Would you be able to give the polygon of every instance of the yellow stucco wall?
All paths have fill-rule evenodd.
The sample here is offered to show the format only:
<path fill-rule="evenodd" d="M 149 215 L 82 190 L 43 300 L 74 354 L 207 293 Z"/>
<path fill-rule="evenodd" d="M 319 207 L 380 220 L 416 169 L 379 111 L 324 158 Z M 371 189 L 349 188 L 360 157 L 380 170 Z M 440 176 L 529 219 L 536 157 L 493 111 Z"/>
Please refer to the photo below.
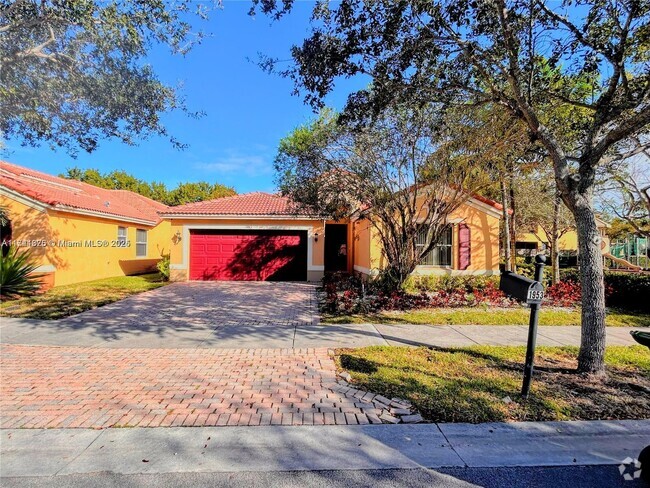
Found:
<path fill-rule="evenodd" d="M 517 242 L 537 243 L 539 249 L 543 243 L 549 243 L 549 238 L 545 232 L 541 227 L 538 227 L 536 234 L 531 232 L 518 234 L 517 238 Z M 574 230 L 570 230 L 563 235 L 559 240 L 559 249 L 563 251 L 573 251 L 577 250 L 577 234 Z"/>
<path fill-rule="evenodd" d="M 451 214 L 449 219 L 454 225 L 452 244 L 452 264 L 450 268 L 434 266 L 418 266 L 414 274 L 470 274 L 487 275 L 498 274 L 499 266 L 499 218 L 469 204 L 464 204 Z M 385 259 L 377 233 L 368 220 L 361 220 L 356 222 L 355 229 L 355 254 L 354 258 L 355 270 L 364 273 L 368 270 L 379 269 L 385 267 Z M 470 227 L 471 251 L 471 262 L 466 270 L 458 270 L 458 225 L 461 221 Z"/>
<path fill-rule="evenodd" d="M 136 274 L 155 269 L 155 265 L 163 253 L 170 252 L 170 223 L 163 221 L 154 227 L 150 227 L 116 220 L 57 211 L 49 209 L 41 210 L 29 206 L 5 195 L 0 195 L 0 204 L 8 209 L 12 225 L 12 233 L 13 241 L 32 241 L 21 247 L 30 248 L 42 271 L 46 273 L 54 272 L 54 285 L 56 286 L 116 276 Z M 138 228 L 147 230 L 147 257 L 136 257 L 136 232 Z M 127 239 L 130 243 L 130 247 L 117 247 L 115 243 L 117 239 L 118 226 L 127 227 Z M 97 246 L 97 241 L 108 241 L 108 247 Z M 87 241 L 94 241 L 95 247 L 90 246 Z"/>
<path fill-rule="evenodd" d="M 324 226 L 322 220 L 265 219 L 191 219 L 173 218 L 171 222 L 171 230 L 172 242 L 171 247 L 170 274 L 172 281 L 183 281 L 188 279 L 189 263 L 189 230 L 193 228 L 214 229 L 234 229 L 243 230 L 248 229 L 253 230 L 261 228 L 272 230 L 277 230 L 301 227 L 305 227 L 308 232 L 308 245 L 311 249 L 311 260 L 308 264 L 308 280 L 317 280 L 322 277 L 324 264 Z"/>

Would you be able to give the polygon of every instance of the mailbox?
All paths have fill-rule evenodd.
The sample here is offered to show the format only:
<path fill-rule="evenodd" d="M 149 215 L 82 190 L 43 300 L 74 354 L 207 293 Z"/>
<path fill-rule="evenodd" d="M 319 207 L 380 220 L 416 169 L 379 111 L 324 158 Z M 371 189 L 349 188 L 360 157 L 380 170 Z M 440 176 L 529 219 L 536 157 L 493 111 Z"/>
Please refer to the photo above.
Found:
<path fill-rule="evenodd" d="M 501 274 L 500 285 L 500 290 L 504 292 L 507 296 L 511 297 L 528 304 L 541 304 L 544 294 L 544 290 L 541 283 L 526 277 L 509 271 L 506 271 Z"/>

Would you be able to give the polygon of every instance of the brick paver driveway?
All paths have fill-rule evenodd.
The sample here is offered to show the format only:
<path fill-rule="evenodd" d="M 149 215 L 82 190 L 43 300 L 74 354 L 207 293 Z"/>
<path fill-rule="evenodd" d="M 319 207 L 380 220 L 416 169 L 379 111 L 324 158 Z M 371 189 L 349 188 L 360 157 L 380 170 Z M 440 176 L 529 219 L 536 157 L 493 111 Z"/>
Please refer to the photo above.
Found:
<path fill-rule="evenodd" d="M 189 426 L 353 424 L 381 423 L 382 405 L 387 400 L 336 382 L 334 362 L 326 349 L 261 349 L 239 350 L 198 348 L 194 349 L 118 349 L 10 345 L 0 345 L 0 428 L 104 428 L 114 426 Z"/>
<path fill-rule="evenodd" d="M 114 426 L 211 426 L 292 424 L 355 424 L 378 423 L 388 407 L 373 403 L 374 395 L 353 389 L 336 380 L 335 365 L 326 348 L 301 348 L 294 344 L 296 327 L 319 328 L 314 285 L 303 283 L 208 282 L 174 284 L 59 321 L 4 321 L 0 326 L 3 342 L 0 346 L 0 428 L 104 428 Z"/>
<path fill-rule="evenodd" d="M 61 320 L 51 321 L 33 321 L 18 319 L 2 319 L 0 332 L 3 343 L 53 345 L 79 345 L 101 347 L 133 347 L 172 348 L 180 347 L 269 348 L 285 348 L 302 347 L 294 343 L 296 327 L 314 327 L 320 319 L 317 311 L 316 286 L 310 283 L 266 282 L 191 282 L 173 284 L 147 292 Z"/>
<path fill-rule="evenodd" d="M 129 327 L 154 327 L 165 325 L 178 328 L 187 327 L 206 327 L 235 325 L 265 325 L 290 326 L 299 323 L 311 323 L 317 317 L 314 284 L 285 282 L 188 282 L 176 283 L 128 298 L 75 316 L 65 321 L 74 323 L 90 322 Z"/>

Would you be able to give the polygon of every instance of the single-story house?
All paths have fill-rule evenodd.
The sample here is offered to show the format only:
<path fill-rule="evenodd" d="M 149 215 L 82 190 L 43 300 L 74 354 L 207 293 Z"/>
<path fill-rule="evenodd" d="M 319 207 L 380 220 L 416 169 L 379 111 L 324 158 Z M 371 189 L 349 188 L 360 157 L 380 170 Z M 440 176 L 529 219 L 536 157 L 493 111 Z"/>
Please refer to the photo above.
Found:
<path fill-rule="evenodd" d="M 101 189 L 88 184 L 56 177 L 8 163 L 0 164 L 0 205 L 7 209 L 11 220 L 10 236 L 13 244 L 31 247 L 40 265 L 38 271 L 45 274 L 51 284 L 59 285 L 115 276 L 141 273 L 152 269 L 163 254 L 170 253 L 170 278 L 175 281 L 198 280 L 270 280 L 317 281 L 327 272 L 340 271 L 372 276 L 386 264 L 376 230 L 363 212 L 356 212 L 348 218 L 339 221 L 323 220 L 295 207 L 288 198 L 268 193 L 258 192 L 169 207 L 131 192 Z M 492 275 L 499 272 L 499 223 L 502 208 L 492 201 L 476 196 L 469 199 L 450 216 L 450 228 L 441 241 L 414 271 L 418 274 L 458 274 Z"/>
<path fill-rule="evenodd" d="M 369 276 L 374 274 L 385 265 L 384 258 L 376 231 L 369 220 L 360 215 L 339 221 L 322 220 L 297 209 L 288 198 L 266 193 L 257 192 L 167 208 L 160 215 L 171 222 L 172 239 L 170 268 L 172 280 L 319 280 L 325 272 L 335 271 L 354 272 Z M 501 213 L 498 204 L 479 197 L 472 197 L 451 215 L 449 232 L 414 272 L 420 274 L 465 274 L 488 275 L 499 274 L 499 222 Z"/>
<path fill-rule="evenodd" d="M 170 223 L 160 217 L 159 212 L 167 209 L 166 205 L 129 191 L 104 189 L 78 181 L 61 178 L 2 161 L 0 165 L 0 205 L 7 211 L 10 222 L 2 230 L 2 242 L 6 244 L 30 250 L 38 265 L 37 272 L 43 276 L 44 288 L 122 275 L 132 275 L 154 270 L 163 253 L 170 251 Z"/>

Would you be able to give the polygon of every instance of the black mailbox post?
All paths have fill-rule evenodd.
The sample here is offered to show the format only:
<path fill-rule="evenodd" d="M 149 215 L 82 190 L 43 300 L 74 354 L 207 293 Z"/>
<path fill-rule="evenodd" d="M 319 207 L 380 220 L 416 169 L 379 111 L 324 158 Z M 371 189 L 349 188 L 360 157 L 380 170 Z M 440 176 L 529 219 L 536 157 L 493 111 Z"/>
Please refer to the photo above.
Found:
<path fill-rule="evenodd" d="M 528 397 L 533 372 L 535 347 L 538 323 L 539 309 L 544 295 L 544 291 L 542 283 L 543 277 L 543 270 L 546 260 L 545 256 L 540 254 L 535 257 L 535 280 L 510 272 L 506 272 L 502 273 L 500 281 L 500 290 L 509 296 L 530 305 L 531 310 L 528 335 L 526 357 L 524 371 L 524 376 L 521 393 L 524 398 Z"/>

